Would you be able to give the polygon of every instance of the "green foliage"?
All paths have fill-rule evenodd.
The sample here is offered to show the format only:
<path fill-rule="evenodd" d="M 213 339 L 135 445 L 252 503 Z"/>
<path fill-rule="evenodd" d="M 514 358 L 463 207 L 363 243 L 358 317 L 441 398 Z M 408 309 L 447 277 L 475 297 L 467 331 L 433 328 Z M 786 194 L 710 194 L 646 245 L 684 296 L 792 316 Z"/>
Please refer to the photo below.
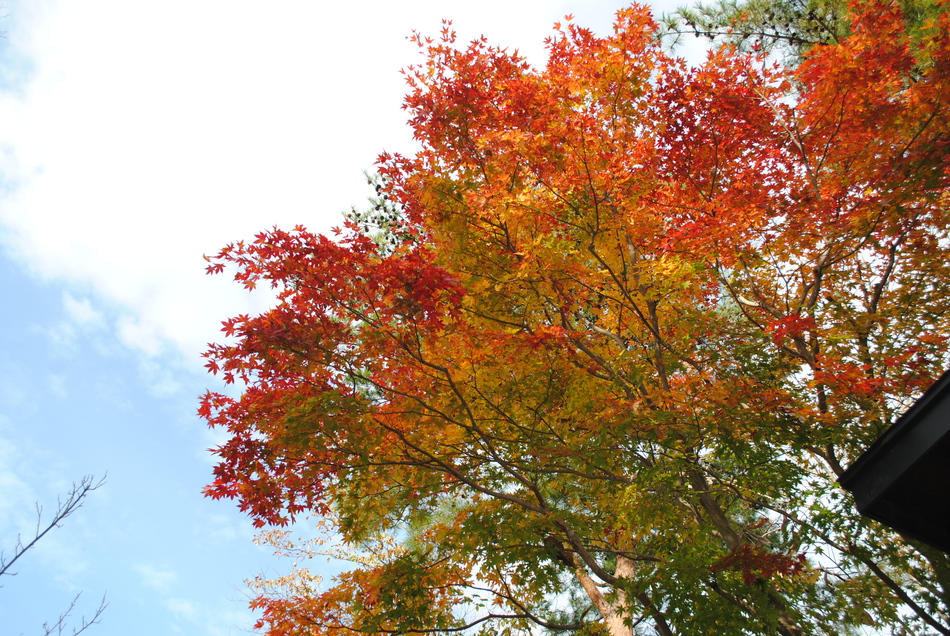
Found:
<path fill-rule="evenodd" d="M 737 47 L 740 51 L 775 55 L 787 64 L 798 65 L 813 47 L 838 43 L 852 33 L 847 0 L 716 0 L 708 3 L 698 3 L 691 7 L 684 6 L 662 18 L 665 36 L 672 37 L 690 34 L 715 42 L 725 43 Z M 940 0 L 900 0 L 912 46 L 924 54 L 921 63 L 926 63 L 927 56 L 922 47 L 942 9 Z"/>

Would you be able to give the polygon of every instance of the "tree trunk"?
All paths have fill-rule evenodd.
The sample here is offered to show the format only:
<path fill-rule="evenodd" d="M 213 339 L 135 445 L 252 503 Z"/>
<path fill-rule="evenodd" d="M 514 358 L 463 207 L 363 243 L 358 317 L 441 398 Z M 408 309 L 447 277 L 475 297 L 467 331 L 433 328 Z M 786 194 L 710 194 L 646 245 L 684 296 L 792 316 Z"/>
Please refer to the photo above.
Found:
<path fill-rule="evenodd" d="M 616 598 L 613 602 L 608 601 L 588 573 L 582 562 L 575 556 L 575 575 L 605 623 L 611 636 L 634 636 L 631 627 L 626 624 L 625 620 L 629 615 L 626 602 L 625 593 L 619 589 Z M 632 576 L 634 569 L 633 562 L 625 557 L 619 556 L 615 575 L 619 578 Z"/>

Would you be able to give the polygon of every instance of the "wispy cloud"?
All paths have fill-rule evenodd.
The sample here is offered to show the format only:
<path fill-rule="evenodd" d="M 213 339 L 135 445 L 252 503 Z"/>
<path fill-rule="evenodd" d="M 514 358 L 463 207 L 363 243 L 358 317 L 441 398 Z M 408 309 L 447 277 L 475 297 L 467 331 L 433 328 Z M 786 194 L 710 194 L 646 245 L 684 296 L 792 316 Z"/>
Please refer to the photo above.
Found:
<path fill-rule="evenodd" d="M 176 618 L 190 620 L 194 620 L 197 618 L 199 611 L 196 605 L 188 600 L 176 598 L 170 598 L 165 601 L 164 605 Z"/>
<path fill-rule="evenodd" d="M 49 393 L 61 399 L 68 397 L 68 392 L 66 384 L 66 378 L 61 374 L 52 373 L 47 375 L 47 383 L 46 387 Z"/>
<path fill-rule="evenodd" d="M 101 327 L 104 323 L 103 315 L 93 307 L 91 301 L 87 298 L 78 299 L 69 292 L 64 292 L 62 298 L 64 308 L 71 321 L 80 326 L 89 328 L 96 327 Z"/>
<path fill-rule="evenodd" d="M 140 578 L 140 584 L 156 592 L 164 594 L 172 591 L 172 586 L 177 581 L 177 576 L 173 571 L 160 569 L 150 564 L 139 564 L 134 567 Z"/>
<path fill-rule="evenodd" d="M 0 414 L 0 537 L 8 538 L 12 537 L 14 542 L 17 535 L 22 532 L 27 532 L 36 522 L 36 498 L 32 489 L 23 479 L 20 469 L 22 450 L 17 448 L 14 443 L 3 435 L 9 421 Z M 0 548 L 9 554 L 13 546 L 5 543 Z"/>

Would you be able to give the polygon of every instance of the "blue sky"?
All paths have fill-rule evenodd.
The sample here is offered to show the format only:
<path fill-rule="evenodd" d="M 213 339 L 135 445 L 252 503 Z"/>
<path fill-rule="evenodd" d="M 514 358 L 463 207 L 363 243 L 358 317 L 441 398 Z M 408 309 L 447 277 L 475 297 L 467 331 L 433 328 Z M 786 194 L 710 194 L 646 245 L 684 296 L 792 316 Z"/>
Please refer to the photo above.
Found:
<path fill-rule="evenodd" d="M 543 62 L 543 41 L 554 22 L 571 12 L 578 23 L 604 32 L 620 2 L 598 0 L 366 1 L 347 7 L 289 0 L 263 4 L 237 0 L 168 0 L 159 4 L 118 0 L 6 0 L 0 45 L 0 376 L 0 547 L 9 555 L 19 533 L 28 534 L 35 523 L 35 502 L 54 510 L 57 497 L 86 474 L 108 475 L 108 484 L 88 497 L 86 505 L 17 564 L 19 575 L 0 581 L 0 636 L 36 634 L 83 590 L 77 614 L 92 612 L 105 592 L 111 605 L 89 635 L 242 634 L 254 620 L 246 607 L 243 581 L 260 572 L 288 569 L 253 541 L 254 529 L 232 503 L 204 499 L 200 488 L 210 480 L 213 459 L 206 450 L 218 440 L 195 416 L 198 395 L 219 384 L 204 373 L 200 354 L 226 317 L 266 307 L 267 295 L 249 296 L 224 277 L 205 277 L 203 255 L 273 225 L 325 230 L 339 222 L 339 212 L 366 199 L 363 175 L 382 149 L 411 153 L 414 147 L 400 107 L 404 85 L 399 69 L 418 60 L 406 37 L 413 29 L 436 34 L 444 17 L 453 19 L 462 40 L 485 34 L 491 42 L 519 49 L 537 64 Z"/>

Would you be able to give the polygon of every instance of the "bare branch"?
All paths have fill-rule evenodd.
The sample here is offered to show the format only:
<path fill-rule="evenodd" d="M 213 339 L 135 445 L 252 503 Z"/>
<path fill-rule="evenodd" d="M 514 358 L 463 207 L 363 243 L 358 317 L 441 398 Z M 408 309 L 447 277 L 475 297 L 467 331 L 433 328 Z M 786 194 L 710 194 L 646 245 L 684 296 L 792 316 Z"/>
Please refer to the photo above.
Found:
<path fill-rule="evenodd" d="M 82 593 L 80 593 L 75 596 L 66 610 L 61 613 L 54 623 L 43 623 L 43 636 L 62 636 L 66 634 L 67 620 L 75 608 Z M 77 636 L 93 625 L 98 624 L 105 610 L 109 606 L 104 595 L 98 607 L 89 620 L 84 616 L 80 617 L 80 626 L 72 628 L 71 636 Z M 101 480 L 97 486 L 101 485 Z"/>
<path fill-rule="evenodd" d="M 11 576 L 16 575 L 10 569 L 18 559 L 31 549 L 48 533 L 54 528 L 60 527 L 63 521 L 82 506 L 87 495 L 105 484 L 105 476 L 97 481 L 94 475 L 86 475 L 78 484 L 74 483 L 71 489 L 64 499 L 59 497 L 57 504 L 57 509 L 51 520 L 44 524 L 43 519 L 43 507 L 37 503 L 37 519 L 36 528 L 32 538 L 28 542 L 24 543 L 22 536 L 18 535 L 12 558 L 8 560 L 4 554 L 0 551 L 0 576 L 6 575 Z"/>

